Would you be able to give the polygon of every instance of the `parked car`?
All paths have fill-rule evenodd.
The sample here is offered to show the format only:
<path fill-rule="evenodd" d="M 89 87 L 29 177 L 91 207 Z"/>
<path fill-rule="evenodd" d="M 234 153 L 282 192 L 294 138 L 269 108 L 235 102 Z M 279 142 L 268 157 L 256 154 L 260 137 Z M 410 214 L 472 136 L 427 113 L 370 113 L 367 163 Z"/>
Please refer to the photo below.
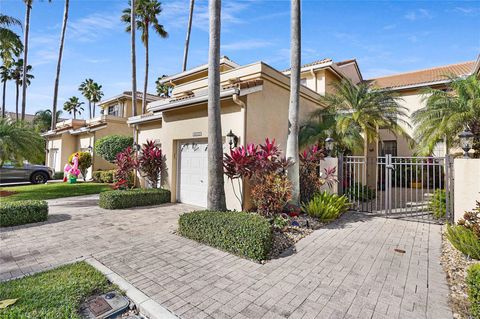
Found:
<path fill-rule="evenodd" d="M 0 169 L 0 183 L 28 182 L 35 184 L 42 184 L 53 178 L 54 173 L 53 169 L 47 166 L 41 165 L 36 165 L 28 163 L 21 164 L 17 164 L 13 162 L 6 162 Z"/>

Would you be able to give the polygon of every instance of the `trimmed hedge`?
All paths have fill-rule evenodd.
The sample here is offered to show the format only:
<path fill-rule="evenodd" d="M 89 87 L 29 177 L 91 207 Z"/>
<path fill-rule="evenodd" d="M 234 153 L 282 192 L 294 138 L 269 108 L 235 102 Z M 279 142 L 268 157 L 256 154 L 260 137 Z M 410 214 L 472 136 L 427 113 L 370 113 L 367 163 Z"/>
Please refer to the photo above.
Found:
<path fill-rule="evenodd" d="M 133 189 L 131 190 L 120 190 L 108 191 L 100 193 L 99 206 L 106 209 L 118 209 L 134 207 L 156 205 L 170 202 L 171 195 L 169 190 L 161 189 Z"/>
<path fill-rule="evenodd" d="M 0 226 L 3 227 L 13 226 L 39 222 L 46 221 L 48 217 L 48 205 L 46 201 L 36 200 L 22 200 L 24 201 L 8 202 L 4 202 L 0 203 Z"/>
<path fill-rule="evenodd" d="M 183 236 L 237 255 L 258 261 L 267 259 L 272 246 L 272 228 L 270 222 L 263 217 L 255 214 L 243 212 L 225 212 L 203 211 L 194 211 L 180 216 L 179 223 L 179 233 Z"/>
<path fill-rule="evenodd" d="M 468 268 L 467 273 L 466 282 L 468 286 L 468 292 L 470 304 L 471 304 L 470 309 L 470 313 L 473 318 L 480 318 L 480 264 L 474 264 Z"/>

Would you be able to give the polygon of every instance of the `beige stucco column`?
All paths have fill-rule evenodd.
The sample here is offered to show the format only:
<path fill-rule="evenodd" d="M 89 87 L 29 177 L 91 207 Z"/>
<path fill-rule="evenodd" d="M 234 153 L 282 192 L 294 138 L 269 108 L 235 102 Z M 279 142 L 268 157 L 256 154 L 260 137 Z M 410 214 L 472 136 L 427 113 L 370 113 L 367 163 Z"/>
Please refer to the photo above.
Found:
<path fill-rule="evenodd" d="M 472 211 L 476 205 L 476 201 L 480 201 L 480 159 L 471 159 L 459 158 L 454 160 L 454 170 L 453 168 L 454 180 L 453 184 L 454 190 L 454 221 L 456 222 L 462 217 L 466 211 Z"/>

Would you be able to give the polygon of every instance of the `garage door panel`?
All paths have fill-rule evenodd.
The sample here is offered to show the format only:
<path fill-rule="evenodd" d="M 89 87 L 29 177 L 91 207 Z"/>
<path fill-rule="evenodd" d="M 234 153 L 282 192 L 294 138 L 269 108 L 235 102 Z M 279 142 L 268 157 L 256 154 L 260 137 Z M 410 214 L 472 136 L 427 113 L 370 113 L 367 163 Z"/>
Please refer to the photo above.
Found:
<path fill-rule="evenodd" d="M 181 143 L 179 150 L 179 174 L 178 197 L 180 202 L 199 206 L 206 207 L 207 203 L 207 171 L 208 167 L 207 152 L 207 143 L 197 143 L 195 144 L 191 143 Z"/>

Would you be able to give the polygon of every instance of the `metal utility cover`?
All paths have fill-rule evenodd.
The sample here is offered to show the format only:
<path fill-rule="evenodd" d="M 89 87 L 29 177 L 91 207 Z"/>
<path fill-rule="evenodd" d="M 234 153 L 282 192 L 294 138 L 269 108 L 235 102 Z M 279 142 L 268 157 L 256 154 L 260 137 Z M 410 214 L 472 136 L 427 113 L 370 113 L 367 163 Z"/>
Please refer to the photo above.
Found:
<path fill-rule="evenodd" d="M 100 296 L 89 302 L 88 307 L 91 312 L 97 317 L 113 309 L 105 300 L 102 296 Z"/>

